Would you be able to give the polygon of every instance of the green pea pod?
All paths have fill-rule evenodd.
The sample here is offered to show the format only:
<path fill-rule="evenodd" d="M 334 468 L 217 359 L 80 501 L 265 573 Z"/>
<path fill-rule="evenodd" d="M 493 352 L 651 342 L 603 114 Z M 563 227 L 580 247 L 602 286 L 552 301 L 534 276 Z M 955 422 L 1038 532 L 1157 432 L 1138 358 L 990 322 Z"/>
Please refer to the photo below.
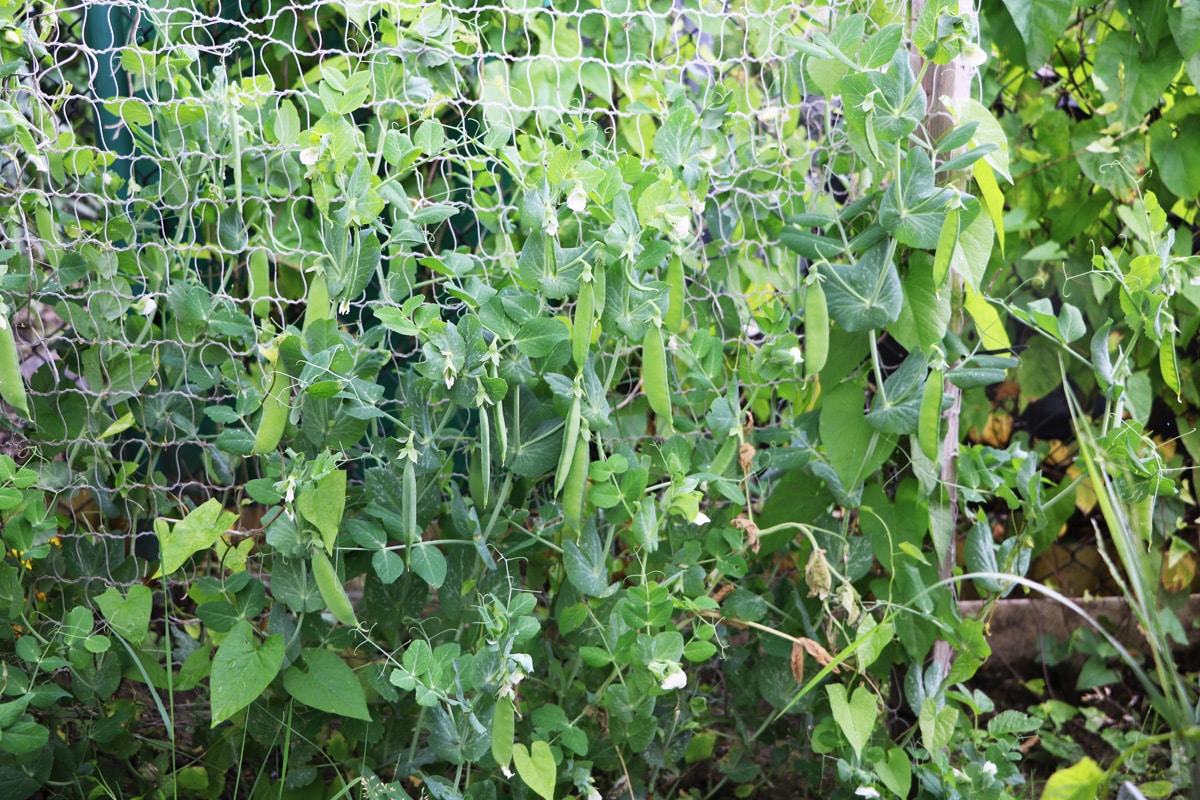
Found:
<path fill-rule="evenodd" d="M 672 412 L 667 372 L 666 353 L 661 330 L 658 325 L 650 324 L 647 329 L 643 342 L 642 357 L 642 369 L 643 389 L 652 410 L 665 424 L 667 431 L 672 429 Z"/>
<path fill-rule="evenodd" d="M 313 322 L 332 318 L 332 307 L 326 278 L 323 272 L 316 272 L 311 275 L 308 287 L 306 309 L 301 331 L 306 331 Z"/>
<path fill-rule="evenodd" d="M 417 490 L 414 463 L 406 457 L 403 472 L 403 494 L 406 543 L 411 545 L 420 539 L 420 532 L 418 528 L 417 511 Z"/>
<path fill-rule="evenodd" d="M 731 466 L 738 451 L 740 442 L 737 436 L 729 436 L 726 440 L 711 463 L 707 471 L 719 476 L 723 476 L 726 470 Z"/>
<path fill-rule="evenodd" d="M 499 697 L 496 702 L 492 724 L 491 752 L 496 763 L 502 767 L 507 767 L 511 761 L 513 745 L 515 736 L 515 717 L 512 699 L 508 697 Z"/>
<path fill-rule="evenodd" d="M 1180 380 L 1180 371 L 1175 346 L 1175 336 L 1173 332 L 1168 332 L 1160 342 L 1159 353 L 1159 366 L 1165 385 L 1175 393 L 1180 400 L 1181 387 Z"/>
<path fill-rule="evenodd" d="M 683 321 L 683 311 L 685 292 L 685 281 L 682 261 L 679 256 L 675 255 L 670 258 L 665 278 L 669 288 L 667 312 L 664 316 L 664 323 L 670 332 L 677 333 L 681 332 Z"/>
<path fill-rule="evenodd" d="M 489 494 L 491 479 L 491 438 L 489 417 L 486 406 L 479 406 L 481 451 L 482 461 L 481 467 L 482 471 L 482 502 L 484 507 L 489 506 Z"/>
<path fill-rule="evenodd" d="M 804 328 L 805 340 L 804 361 L 806 378 L 811 378 L 819 373 L 825 366 L 828 356 L 830 331 L 828 309 L 825 295 L 819 280 L 810 284 L 806 289 Z"/>
<path fill-rule="evenodd" d="M 248 268 L 249 284 L 247 294 L 251 303 L 252 313 L 258 317 L 266 317 L 270 311 L 270 305 L 268 301 L 270 280 L 269 275 L 269 261 L 267 251 L 263 249 L 256 249 L 251 252 L 248 258 Z"/>
<path fill-rule="evenodd" d="M 316 549 L 312 555 L 312 565 L 314 577 L 318 589 L 328 609 L 338 621 L 347 626 L 357 628 L 359 625 L 352 605 L 328 557 L 322 549 Z"/>
<path fill-rule="evenodd" d="M 577 446 L 581 421 L 581 400 L 577 395 L 573 401 L 565 423 L 564 435 L 555 480 L 554 493 L 556 497 L 561 493 L 568 478 L 568 473 L 573 462 L 575 450 Z"/>
<path fill-rule="evenodd" d="M 589 433 L 584 426 L 573 450 L 573 457 L 563 489 L 562 500 L 564 523 L 564 535 L 573 540 L 577 540 L 582 529 L 582 525 L 589 459 Z"/>
<path fill-rule="evenodd" d="M 575 364 L 582 369 L 590 349 L 594 321 L 595 305 L 594 282 L 584 282 L 580 289 L 576 303 L 572 332 L 572 354 Z"/>
<path fill-rule="evenodd" d="M 944 383 L 943 372 L 938 369 L 933 369 L 928 377 L 923 392 L 918 421 L 918 443 L 924 455 L 932 461 L 937 462 L 940 445 L 940 428 Z"/>
<path fill-rule="evenodd" d="M 250 453 L 263 456 L 276 450 L 282 438 L 290 410 L 291 388 L 291 378 L 277 361 L 271 368 L 258 429 Z"/>
<path fill-rule="evenodd" d="M 27 396 L 19 364 L 19 357 L 12 328 L 7 318 L 0 314 L 0 397 L 25 417 L 29 416 Z"/>

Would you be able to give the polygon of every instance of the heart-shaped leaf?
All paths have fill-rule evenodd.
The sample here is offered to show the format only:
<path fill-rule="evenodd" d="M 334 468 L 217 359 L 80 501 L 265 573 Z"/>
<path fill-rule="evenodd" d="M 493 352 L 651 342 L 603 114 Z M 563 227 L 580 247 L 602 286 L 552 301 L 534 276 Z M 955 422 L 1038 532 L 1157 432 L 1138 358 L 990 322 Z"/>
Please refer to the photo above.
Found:
<path fill-rule="evenodd" d="M 518 774 L 534 793 L 547 800 L 554 800 L 554 791 L 556 780 L 556 765 L 550 747 L 545 741 L 533 741 L 531 748 L 527 749 L 523 744 L 514 744 L 512 750 L 512 758 Z"/>

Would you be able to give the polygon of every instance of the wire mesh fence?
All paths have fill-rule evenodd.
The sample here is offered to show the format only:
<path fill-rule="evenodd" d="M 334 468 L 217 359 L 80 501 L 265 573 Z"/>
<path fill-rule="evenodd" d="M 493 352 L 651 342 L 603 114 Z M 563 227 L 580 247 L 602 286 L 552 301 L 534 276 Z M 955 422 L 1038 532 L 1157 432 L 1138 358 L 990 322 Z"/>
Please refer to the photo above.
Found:
<path fill-rule="evenodd" d="M 835 107 L 810 97 L 788 40 L 806 12 L 789 4 L 600 3 L 215 3 L 25 3 L 14 22 L 30 58 L 4 78 L 3 101 L 12 136 L 1 171 L 9 200 L 4 232 L 8 258 L 3 286 L 31 399 L 28 421 L 11 414 L 5 449 L 19 464 L 34 455 L 47 461 L 38 485 L 57 499 L 53 522 L 43 520 L 37 546 L 55 536 L 54 579 L 129 584 L 146 577 L 157 547 L 154 520 L 175 518 L 212 496 L 234 509 L 262 468 L 247 459 L 248 421 L 261 399 L 261 351 L 286 324 L 301 325 L 318 274 L 326 281 L 342 328 L 361 338 L 376 327 L 370 309 L 424 295 L 450 319 L 490 281 L 512 275 L 527 256 L 518 222 L 537 216 L 565 253 L 570 217 L 610 190 L 625 164 L 658 162 L 679 167 L 689 191 L 662 190 L 646 220 L 685 257 L 687 308 L 703 310 L 718 344 L 750 340 L 759 356 L 777 361 L 776 382 L 795 397 L 795 333 L 780 324 L 805 275 L 805 261 L 779 245 L 780 220 L 828 201 L 838 150 Z M 363 433 L 405 404 L 396 387 L 398 366 L 420 359 L 411 338 L 393 337 L 391 363 L 374 365 L 388 391 L 369 400 L 381 416 L 340 414 L 323 433 L 295 414 L 310 447 L 364 448 Z M 584 142 L 608 163 L 600 167 L 554 141 Z M 240 536 L 261 536 L 263 522 L 246 511 Z M 575 301 L 563 296 L 557 314 L 571 316 Z M 657 278 L 658 261 L 646 259 L 646 275 Z M 614 358 L 638 358 L 633 347 Z"/>
<path fill-rule="evenodd" d="M 50 461 L 38 478 L 56 499 L 57 524 L 42 527 L 72 554 L 56 566 L 57 579 L 128 584 L 143 578 L 157 547 L 154 519 L 172 519 L 211 496 L 234 509 L 263 468 L 245 459 L 248 421 L 261 398 L 261 351 L 284 326 L 302 324 L 316 275 L 333 291 L 339 325 L 361 339 L 377 325 L 371 309 L 424 295 L 451 317 L 479 299 L 478 286 L 511 277 L 526 257 L 521 226 L 536 217 L 548 234 L 602 196 L 628 163 L 676 166 L 688 192 L 662 192 L 650 222 L 683 258 L 687 317 L 707 324 L 719 349 L 778 365 L 759 392 L 803 407 L 810 401 L 796 374 L 798 336 L 786 324 L 807 272 L 807 262 L 779 244 L 782 220 L 853 202 L 856 190 L 839 109 L 819 92 L 791 46 L 811 15 L 794 4 L 653 2 L 452 4 L 356 2 L 276 3 L 26 3 L 15 20 L 31 57 L 3 80 L 8 123 L 19 130 L 0 170 L 10 199 L 4 232 L 9 268 L 3 284 L 33 409 L 28 422 L 11 415 L 4 448 L 19 464 L 34 455 Z M 391 362 L 377 365 L 385 391 L 369 400 L 382 416 L 400 414 L 397 370 L 421 357 L 412 338 L 393 336 Z M 367 427 L 384 423 L 341 415 L 331 438 L 309 431 L 308 446 L 361 451 Z M 606 170 L 555 141 L 582 141 L 604 155 Z M 261 536 L 264 522 L 246 509 L 237 536 Z M 771 437 L 772 411 L 751 416 L 759 437 Z M 647 278 L 665 278 L 663 262 L 645 259 Z M 576 301 L 562 295 L 557 313 L 569 319 Z M 614 223 L 609 243 L 619 250 L 622 229 Z M 636 345 L 613 356 L 637 360 Z M 664 134 L 687 129 L 684 144 Z"/>

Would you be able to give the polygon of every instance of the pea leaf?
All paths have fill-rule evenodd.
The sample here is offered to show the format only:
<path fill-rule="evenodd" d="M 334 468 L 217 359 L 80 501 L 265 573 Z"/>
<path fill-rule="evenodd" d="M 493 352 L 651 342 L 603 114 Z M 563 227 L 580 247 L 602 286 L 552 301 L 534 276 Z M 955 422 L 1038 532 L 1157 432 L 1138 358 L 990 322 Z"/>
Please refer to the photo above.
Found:
<path fill-rule="evenodd" d="M 412 548 L 409 555 L 409 564 L 412 570 L 433 588 L 440 588 L 446 579 L 447 565 L 444 555 L 434 545 L 419 545 Z"/>
<path fill-rule="evenodd" d="M 822 263 L 818 269 L 827 279 L 824 284 L 828 310 L 837 325 L 847 331 L 854 332 L 882 328 L 898 320 L 903 304 L 903 292 L 890 247 L 885 242 L 867 251 L 858 262 L 850 266 Z"/>

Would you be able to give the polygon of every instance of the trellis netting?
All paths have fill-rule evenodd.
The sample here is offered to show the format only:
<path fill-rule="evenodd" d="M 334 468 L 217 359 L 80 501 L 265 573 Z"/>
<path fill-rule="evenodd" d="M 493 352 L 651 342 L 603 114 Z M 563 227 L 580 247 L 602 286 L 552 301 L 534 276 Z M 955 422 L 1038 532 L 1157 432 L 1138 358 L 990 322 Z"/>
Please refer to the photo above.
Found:
<path fill-rule="evenodd" d="M 804 439 L 792 421 L 815 398 L 793 322 L 808 264 L 779 241 L 786 218 L 830 208 L 855 188 L 830 176 L 848 150 L 835 127 L 837 109 L 806 84 L 794 47 L 815 13 L 793 3 L 599 2 L 117 2 L 11 4 L 0 9 L 4 37 L 0 124 L 4 194 L 3 313 L 15 336 L 29 414 L 13 411 L 15 390 L 6 393 L 8 471 L 36 462 L 36 476 L 18 480 L 54 499 L 45 516 L 30 511 L 5 534 L 12 549 L 45 555 L 54 580 L 128 585 L 156 573 L 164 528 L 212 498 L 242 515 L 214 552 L 243 560 L 268 523 L 254 512 L 296 489 L 294 466 L 328 453 L 347 460 L 351 485 L 375 487 L 368 471 L 415 457 L 422 472 L 466 475 L 485 450 L 496 471 L 513 469 L 525 482 L 561 467 L 561 425 L 544 394 L 520 407 L 514 386 L 548 380 L 559 397 L 582 396 L 584 429 L 607 442 L 632 442 L 672 427 L 642 382 L 642 348 L 660 322 L 679 434 L 717 452 L 729 441 L 758 443 L 795 455 Z M 560 428 L 514 453 L 513 425 L 543 425 L 552 417 Z M 462 406 L 453 419 L 429 421 L 431 408 Z M 696 515 L 699 491 L 672 501 Z M 285 430 L 278 444 L 261 432 L 273 423 Z"/>

